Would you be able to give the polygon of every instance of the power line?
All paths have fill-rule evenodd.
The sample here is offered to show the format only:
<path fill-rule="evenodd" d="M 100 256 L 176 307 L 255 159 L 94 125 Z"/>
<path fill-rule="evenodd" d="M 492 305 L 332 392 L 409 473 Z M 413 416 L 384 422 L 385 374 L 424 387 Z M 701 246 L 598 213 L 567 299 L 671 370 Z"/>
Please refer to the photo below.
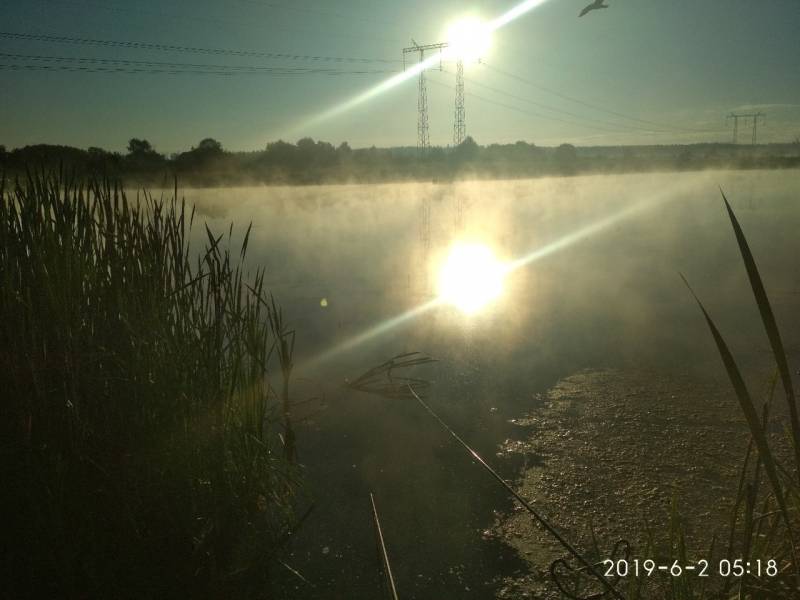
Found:
<path fill-rule="evenodd" d="M 490 104 L 518 112 L 527 116 L 552 121 L 560 122 L 572 125 L 589 128 L 619 135 L 643 135 L 648 133 L 653 136 L 660 135 L 675 135 L 675 132 L 661 131 L 640 132 L 635 130 L 613 129 L 578 122 L 528 110 L 519 107 L 494 100 L 474 93 L 466 92 L 466 95 L 486 103 Z M 431 78 L 431 83 L 451 89 L 455 89 L 454 87 L 437 80 Z"/>
<path fill-rule="evenodd" d="M 341 62 L 358 63 L 376 63 L 397 64 L 403 61 L 388 59 L 376 59 L 352 57 L 305 55 L 245 50 L 212 48 L 172 45 L 135 41 L 110 40 L 26 33 L 0 31 L 0 37 L 30 41 L 40 41 L 49 43 L 109 47 L 119 47 L 159 51 L 189 53 L 211 55 L 223 55 L 279 59 L 309 61 Z"/>
<path fill-rule="evenodd" d="M 602 131 L 617 133 L 615 130 L 585 124 L 528 110 L 493 100 L 477 94 L 466 92 L 466 95 L 491 104 L 519 112 L 528 116 L 575 125 L 590 127 Z M 455 89 L 454 87 L 432 78 L 432 83 L 451 89 Z"/>
<path fill-rule="evenodd" d="M 214 71 L 229 71 L 233 74 L 241 73 L 288 74 L 316 74 L 320 73 L 337 74 L 378 74 L 393 73 L 397 71 L 376 69 L 372 70 L 350 70 L 327 68 L 261 66 L 250 66 L 184 63 L 153 61 L 142 61 L 123 59 L 109 59 L 89 57 L 76 57 L 54 56 L 32 55 L 0 53 L 0 58 L 15 60 L 27 60 L 39 62 L 71 62 L 110 65 L 121 65 L 125 67 L 145 67 L 164 68 L 171 67 L 177 69 L 200 69 Z"/>
<path fill-rule="evenodd" d="M 556 91 L 504 70 L 481 62 L 481 64 L 489 69 L 507 77 L 517 80 L 530 86 L 568 101 L 573 102 L 604 113 L 624 119 L 663 128 L 688 132 L 701 133 L 716 133 L 720 130 L 690 128 L 666 125 L 658 122 L 630 116 Z"/>
<path fill-rule="evenodd" d="M 307 74 L 318 74 L 331 76 L 352 75 L 365 75 L 374 73 L 373 71 L 321 70 L 310 70 L 306 72 L 277 71 L 271 72 L 192 69 L 158 67 L 146 68 L 102 66 L 88 66 L 57 64 L 53 65 L 39 64 L 0 64 L 0 70 L 11 71 L 54 71 L 100 73 L 159 74 L 177 75 L 182 74 L 227 76 L 248 75 L 295 76 Z"/>
<path fill-rule="evenodd" d="M 511 93 L 467 78 L 471 85 L 483 88 L 495 93 L 557 113 L 573 117 L 588 122 L 612 127 L 617 129 L 621 128 L 649 133 L 653 133 L 653 129 L 635 125 L 610 122 L 585 116 L 545 104 L 520 96 Z M 675 132 L 664 129 L 661 129 L 656 132 L 666 133 Z"/>

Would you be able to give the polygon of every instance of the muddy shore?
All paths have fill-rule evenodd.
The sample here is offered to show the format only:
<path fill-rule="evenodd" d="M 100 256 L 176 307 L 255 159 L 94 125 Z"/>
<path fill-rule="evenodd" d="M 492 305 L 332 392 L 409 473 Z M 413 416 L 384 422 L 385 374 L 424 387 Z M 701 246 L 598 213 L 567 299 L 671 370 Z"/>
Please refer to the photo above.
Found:
<path fill-rule="evenodd" d="M 573 543 L 585 551 L 593 547 L 592 529 L 601 555 L 609 553 L 617 540 L 627 539 L 633 547 L 633 557 L 659 559 L 669 535 L 672 501 L 676 502 L 691 559 L 707 558 L 713 537 L 726 541 L 742 462 L 748 443 L 749 433 L 730 385 L 722 381 L 715 385 L 655 373 L 609 370 L 580 372 L 560 381 L 540 401 L 540 408 L 513 420 L 521 435 L 502 444 L 497 457 L 523 461 L 517 488 Z M 483 533 L 488 538 L 497 538 L 514 548 L 529 567 L 529 572 L 505 579 L 497 598 L 560 598 L 547 572 L 551 561 L 566 555 L 545 530 L 536 525 L 528 513 L 518 507 L 511 514 L 499 515 L 493 527 Z M 775 445 L 781 446 L 781 416 L 776 414 L 771 434 Z M 753 390 L 754 399 L 761 400 L 760 390 Z"/>

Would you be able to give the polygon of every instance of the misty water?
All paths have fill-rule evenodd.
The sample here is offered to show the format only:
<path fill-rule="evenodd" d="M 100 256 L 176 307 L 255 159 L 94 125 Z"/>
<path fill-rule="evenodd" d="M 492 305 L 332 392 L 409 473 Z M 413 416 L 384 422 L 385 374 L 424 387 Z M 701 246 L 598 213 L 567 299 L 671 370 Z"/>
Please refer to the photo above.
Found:
<path fill-rule="evenodd" d="M 295 539 L 286 560 L 317 587 L 312 588 L 285 572 L 285 597 L 376 598 L 380 593 L 368 492 L 375 494 L 398 585 L 404 598 L 492 597 L 492 580 L 522 567 L 511 549 L 480 535 L 499 511 L 510 510 L 511 502 L 418 405 L 349 391 L 342 383 L 400 352 L 423 351 L 440 361 L 419 375 L 433 381 L 428 398 L 432 407 L 509 478 L 519 466 L 495 456 L 498 447 L 511 433 L 508 421 L 535 406 L 537 396 L 561 378 L 586 368 L 645 369 L 723 382 L 720 361 L 697 307 L 678 275 L 683 272 L 711 313 L 753 382 L 760 383 L 769 371 L 769 353 L 718 187 L 723 187 L 749 239 L 796 371 L 800 337 L 796 319 L 800 298 L 800 173 L 794 171 L 674 173 L 468 182 L 185 190 L 187 202 L 198 204 L 197 220 L 222 234 L 233 221 L 235 244 L 252 220 L 248 264 L 266 269 L 266 283 L 297 332 L 296 367 L 292 395 L 297 405 L 299 455 L 317 508 Z M 484 242 L 503 260 L 517 259 L 547 247 L 551 250 L 508 276 L 502 298 L 474 316 L 467 316 L 444 306 L 403 322 L 355 346 L 346 341 L 427 301 L 436 286 L 436 268 L 454 239 Z M 425 251 L 421 206 L 430 199 L 430 250 Z M 195 226 L 196 244 L 202 243 L 206 232 Z"/>

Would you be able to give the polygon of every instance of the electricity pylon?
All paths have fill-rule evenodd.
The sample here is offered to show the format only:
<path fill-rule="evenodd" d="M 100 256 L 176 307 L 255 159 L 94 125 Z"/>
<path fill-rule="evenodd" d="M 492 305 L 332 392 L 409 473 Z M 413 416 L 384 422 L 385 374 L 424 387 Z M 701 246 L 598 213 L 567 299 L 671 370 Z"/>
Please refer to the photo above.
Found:
<path fill-rule="evenodd" d="M 464 64 L 462 59 L 457 60 L 456 77 L 455 117 L 454 124 L 454 129 L 453 142 L 454 146 L 459 146 L 464 140 L 466 136 L 465 110 L 464 87 Z"/>
<path fill-rule="evenodd" d="M 428 112 L 426 79 L 424 68 L 419 72 L 418 95 L 417 140 L 417 146 L 418 150 L 421 154 L 425 154 L 430 145 Z M 419 53 L 419 63 L 424 62 L 425 51 L 440 51 L 448 46 L 446 43 L 419 45 L 412 39 L 413 46 L 402 49 L 403 54 L 404 68 L 405 70 L 405 58 L 407 53 Z"/>
<path fill-rule="evenodd" d="M 734 123 L 733 134 L 733 144 L 738 144 L 738 123 L 740 118 L 745 119 L 752 118 L 752 134 L 751 141 L 752 145 L 756 145 L 757 141 L 757 135 L 758 119 L 765 119 L 766 115 L 760 112 L 754 113 L 732 113 L 726 117 L 729 119 L 733 119 Z"/>

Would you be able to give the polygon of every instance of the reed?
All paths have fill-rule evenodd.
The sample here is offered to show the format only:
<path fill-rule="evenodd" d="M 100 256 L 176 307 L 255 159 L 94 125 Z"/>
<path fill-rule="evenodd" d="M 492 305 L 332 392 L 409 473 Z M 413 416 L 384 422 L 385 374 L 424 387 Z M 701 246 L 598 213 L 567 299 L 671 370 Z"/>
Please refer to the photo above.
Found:
<path fill-rule="evenodd" d="M 156 198 L 144 191 L 131 201 L 118 185 L 106 180 L 81 180 L 66 174 L 41 172 L 14 182 L 0 181 L 0 385 L 2 400 L 2 463 L 6 502 L 3 590 L 12 597 L 263 597 L 271 568 L 296 521 L 294 509 L 299 491 L 299 468 L 289 460 L 275 430 L 277 397 L 267 378 L 275 339 L 269 326 L 278 304 L 265 302 L 263 270 L 249 276 L 243 268 L 249 230 L 237 255 L 231 251 L 233 228 L 218 237 L 206 227 L 206 246 L 195 252 L 189 242 L 194 213 L 177 196 Z"/>

